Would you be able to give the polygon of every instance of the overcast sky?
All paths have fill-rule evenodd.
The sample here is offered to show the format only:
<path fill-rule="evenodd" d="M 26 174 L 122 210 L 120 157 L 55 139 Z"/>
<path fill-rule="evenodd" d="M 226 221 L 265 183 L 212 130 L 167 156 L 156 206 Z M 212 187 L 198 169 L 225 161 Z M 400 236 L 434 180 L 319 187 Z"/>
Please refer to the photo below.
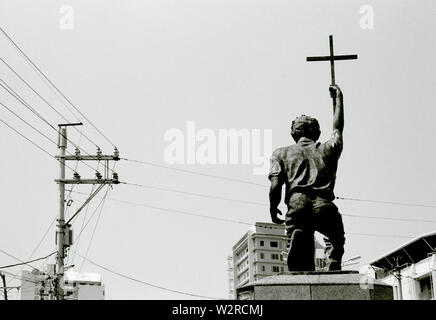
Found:
<path fill-rule="evenodd" d="M 339 163 L 335 193 L 341 197 L 436 205 L 435 143 L 436 41 L 434 37 L 436 4 L 433 0 L 409 1 L 283 1 L 252 0 L 51 1 L 0 0 L 0 25 L 65 94 L 118 148 L 121 156 L 164 165 L 165 133 L 173 127 L 186 132 L 187 121 L 194 120 L 198 129 L 271 129 L 273 149 L 292 143 L 289 132 L 292 119 L 302 114 L 312 115 L 320 121 L 323 141 L 331 134 L 332 108 L 329 93 L 330 71 L 328 62 L 306 63 L 306 56 L 328 55 L 328 35 L 333 33 L 336 54 L 359 54 L 359 60 L 336 62 L 336 80 L 344 92 L 345 117 L 344 150 Z M 88 254 L 90 260 L 123 274 L 164 287 L 201 295 L 226 298 L 228 286 L 226 257 L 249 226 L 168 212 L 106 200 Z M 58 212 L 58 162 L 0 123 L 2 159 L 0 248 L 23 260 L 27 260 Z M 115 167 L 122 181 L 243 200 L 265 203 L 265 207 L 122 185 L 115 185 L 108 197 L 163 208 L 254 223 L 269 220 L 267 187 L 233 182 L 121 161 Z M 343 216 L 347 238 L 344 259 L 361 254 L 361 263 L 366 263 L 421 234 L 435 231 L 436 224 L 413 221 L 383 220 Z M 186 299 L 190 297 L 153 288 L 121 278 L 86 262 L 81 271 L 102 273 L 108 299 Z M 416 207 L 336 200 L 342 214 L 411 219 L 435 220 L 435 208 Z M 55 94 L 32 69 L 1 33 L 0 55 L 44 97 L 72 122 L 76 119 Z M 190 164 L 173 167 L 269 185 L 266 176 L 253 175 L 253 165 L 208 165 Z M 1 63 L 0 76 L 54 126 L 65 121 L 38 98 Z M 56 141 L 56 133 L 1 88 L 0 101 Z M 58 153 L 57 148 L 2 108 L 0 117 L 53 155 Z M 113 152 L 113 146 L 86 121 L 82 131 L 108 154 Z M 95 215 L 73 248 L 82 255 L 86 253 L 99 211 Z M 45 256 L 55 250 L 53 226 L 33 258 Z M 360 8 L 370 4 L 374 13 L 373 28 L 362 29 Z M 74 15 L 74 29 L 60 28 L 66 11 L 60 11 L 65 4 L 72 7 Z M 69 137 L 91 154 L 96 148 L 70 128 Z M 72 193 L 73 203 L 68 214 L 79 207 L 84 200 L 84 195 Z M 67 262 L 80 271 L 82 259 L 71 254 Z M 0 266 L 15 263 L 14 259 L 0 253 Z M 81 229 L 84 211 L 73 225 L 76 237 Z M 92 173 L 81 164 L 78 170 L 82 177 L 92 177 Z M 90 217 L 99 201 L 93 200 L 85 218 Z M 78 186 L 74 190 L 89 194 L 90 186 Z"/>

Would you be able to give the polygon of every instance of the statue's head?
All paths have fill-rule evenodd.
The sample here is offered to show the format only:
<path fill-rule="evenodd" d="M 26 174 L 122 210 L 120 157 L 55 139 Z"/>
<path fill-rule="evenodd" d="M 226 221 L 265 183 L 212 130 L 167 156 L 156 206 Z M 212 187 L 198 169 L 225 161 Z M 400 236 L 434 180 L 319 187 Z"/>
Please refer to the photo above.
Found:
<path fill-rule="evenodd" d="M 296 142 L 298 142 L 300 138 L 305 137 L 310 139 L 316 142 L 321 134 L 320 127 L 318 121 L 314 118 L 309 116 L 303 115 L 299 117 L 292 121 L 291 130 L 291 135 Z"/>

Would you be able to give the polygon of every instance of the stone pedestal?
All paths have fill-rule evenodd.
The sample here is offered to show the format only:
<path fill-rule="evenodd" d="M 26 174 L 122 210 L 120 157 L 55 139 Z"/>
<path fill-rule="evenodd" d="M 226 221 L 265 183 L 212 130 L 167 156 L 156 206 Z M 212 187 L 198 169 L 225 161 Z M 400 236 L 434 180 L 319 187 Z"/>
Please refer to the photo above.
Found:
<path fill-rule="evenodd" d="M 375 279 L 369 278 L 366 275 L 360 274 L 356 271 L 332 271 L 328 272 L 288 272 L 266 277 L 237 289 L 237 299 L 240 300 L 393 300 L 393 291 L 392 286 Z"/>

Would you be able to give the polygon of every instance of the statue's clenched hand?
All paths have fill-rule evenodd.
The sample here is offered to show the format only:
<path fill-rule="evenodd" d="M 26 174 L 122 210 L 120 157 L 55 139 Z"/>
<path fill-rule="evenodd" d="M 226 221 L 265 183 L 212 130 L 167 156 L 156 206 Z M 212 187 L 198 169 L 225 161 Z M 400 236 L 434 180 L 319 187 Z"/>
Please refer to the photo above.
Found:
<path fill-rule="evenodd" d="M 341 90 L 339 86 L 335 84 L 336 85 L 330 85 L 329 89 L 331 97 L 334 98 L 338 97 L 342 97 L 343 95 Z"/>

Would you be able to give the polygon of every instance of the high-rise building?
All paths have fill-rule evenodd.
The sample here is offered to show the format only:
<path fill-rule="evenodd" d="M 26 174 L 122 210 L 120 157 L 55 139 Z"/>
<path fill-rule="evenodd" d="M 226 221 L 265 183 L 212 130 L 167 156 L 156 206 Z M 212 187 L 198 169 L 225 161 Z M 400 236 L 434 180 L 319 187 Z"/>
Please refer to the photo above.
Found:
<path fill-rule="evenodd" d="M 248 230 L 248 231 L 233 247 L 233 267 L 234 289 L 244 285 L 261 279 L 267 276 L 287 271 L 287 251 L 288 239 L 286 234 L 284 225 L 269 223 L 258 222 Z M 319 242 L 315 240 L 315 262 L 317 271 L 321 269 L 325 266 L 324 248 Z"/>
<path fill-rule="evenodd" d="M 235 295 L 234 286 L 234 271 L 233 266 L 234 268 L 233 260 L 233 256 L 228 256 L 227 259 L 228 267 L 227 272 L 228 270 L 229 289 L 228 287 L 229 293 L 228 291 L 229 297 L 229 299 L 233 299 Z"/>

